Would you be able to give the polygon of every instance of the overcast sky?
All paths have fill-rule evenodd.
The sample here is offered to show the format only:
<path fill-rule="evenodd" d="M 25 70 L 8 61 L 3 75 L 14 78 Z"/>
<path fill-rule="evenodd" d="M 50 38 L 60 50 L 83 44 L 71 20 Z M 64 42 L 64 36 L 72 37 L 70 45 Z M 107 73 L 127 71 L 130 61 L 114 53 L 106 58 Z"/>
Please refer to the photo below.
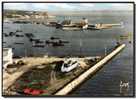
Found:
<path fill-rule="evenodd" d="M 79 11 L 84 10 L 82 11 L 95 10 L 133 10 L 133 4 L 131 3 L 4 3 L 4 9 L 22 10 L 29 10 L 34 11 L 32 10 L 39 11 L 50 11 L 48 12 L 53 11 Z"/>

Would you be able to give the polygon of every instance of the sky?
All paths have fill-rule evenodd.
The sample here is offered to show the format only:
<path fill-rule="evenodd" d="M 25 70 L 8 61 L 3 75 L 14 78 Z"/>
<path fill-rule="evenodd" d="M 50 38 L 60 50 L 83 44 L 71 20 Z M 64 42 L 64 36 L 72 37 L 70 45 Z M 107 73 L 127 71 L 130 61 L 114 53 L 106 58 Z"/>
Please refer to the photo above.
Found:
<path fill-rule="evenodd" d="M 81 11 L 81 10 L 85 11 L 100 10 L 133 10 L 133 4 L 131 3 L 4 3 L 3 8 L 6 9 L 21 10 L 39 11 L 50 11 L 48 12 L 53 11 Z"/>

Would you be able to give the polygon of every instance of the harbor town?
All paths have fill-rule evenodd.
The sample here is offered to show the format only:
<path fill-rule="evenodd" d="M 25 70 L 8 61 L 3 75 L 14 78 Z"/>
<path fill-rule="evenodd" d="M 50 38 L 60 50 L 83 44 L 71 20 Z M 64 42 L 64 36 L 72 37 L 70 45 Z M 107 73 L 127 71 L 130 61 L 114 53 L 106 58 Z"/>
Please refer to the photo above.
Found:
<path fill-rule="evenodd" d="M 82 83 L 83 84 L 91 79 L 95 78 L 97 74 L 101 72 L 105 69 L 111 66 L 114 62 L 118 61 L 126 54 L 128 54 L 124 52 L 129 52 L 133 45 L 133 31 L 130 27 L 126 29 L 126 21 L 127 17 L 123 18 L 122 16 L 116 15 L 117 11 L 98 11 L 94 10 L 91 16 L 89 13 L 91 11 L 86 12 L 82 10 L 77 12 L 69 11 L 65 13 L 61 14 L 47 10 L 42 11 L 18 10 L 8 9 L 4 8 L 2 13 L 3 13 L 2 45 L 3 57 L 2 61 L 3 65 L 2 69 L 3 73 L 2 80 L 3 78 L 2 90 L 3 96 L 57 96 L 72 95 L 73 93 L 77 93 L 77 88 L 82 87 Z M 121 88 L 117 94 L 119 96 L 125 96 L 129 95 L 129 91 L 123 85 L 123 81 L 119 78 L 116 84 L 120 84 Z M 123 14 L 126 15 L 132 11 L 122 11 Z M 102 16 L 100 16 L 101 12 L 105 12 Z M 108 16 L 104 14 L 108 12 Z M 97 19 L 93 16 L 98 16 Z M 125 77 L 124 80 L 128 80 Z M 113 17 L 115 14 L 116 18 Z M 98 18 L 103 18 L 102 20 Z M 113 82 L 109 82 L 108 84 Z"/>

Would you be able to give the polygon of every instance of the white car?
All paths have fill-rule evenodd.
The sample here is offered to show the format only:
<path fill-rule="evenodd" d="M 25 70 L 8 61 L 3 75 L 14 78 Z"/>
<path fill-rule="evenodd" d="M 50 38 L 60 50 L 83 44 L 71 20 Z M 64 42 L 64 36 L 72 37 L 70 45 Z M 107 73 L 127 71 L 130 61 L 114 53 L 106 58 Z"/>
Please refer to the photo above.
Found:
<path fill-rule="evenodd" d="M 66 60 L 62 65 L 61 68 L 61 72 L 69 72 L 76 68 L 77 67 L 81 66 L 80 65 L 77 60 L 71 59 Z"/>

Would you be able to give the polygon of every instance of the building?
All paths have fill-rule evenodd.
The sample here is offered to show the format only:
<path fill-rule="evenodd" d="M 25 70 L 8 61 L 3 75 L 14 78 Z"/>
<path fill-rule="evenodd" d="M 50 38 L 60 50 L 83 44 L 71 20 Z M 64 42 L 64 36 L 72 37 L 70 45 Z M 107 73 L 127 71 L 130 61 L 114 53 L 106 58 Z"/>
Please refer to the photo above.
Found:
<path fill-rule="evenodd" d="M 47 19 L 48 17 L 48 13 L 46 12 L 33 12 L 30 14 L 30 18 L 39 19 Z"/>
<path fill-rule="evenodd" d="M 3 65 L 4 69 L 7 68 L 8 65 L 13 63 L 13 55 L 12 48 L 3 48 Z"/>

